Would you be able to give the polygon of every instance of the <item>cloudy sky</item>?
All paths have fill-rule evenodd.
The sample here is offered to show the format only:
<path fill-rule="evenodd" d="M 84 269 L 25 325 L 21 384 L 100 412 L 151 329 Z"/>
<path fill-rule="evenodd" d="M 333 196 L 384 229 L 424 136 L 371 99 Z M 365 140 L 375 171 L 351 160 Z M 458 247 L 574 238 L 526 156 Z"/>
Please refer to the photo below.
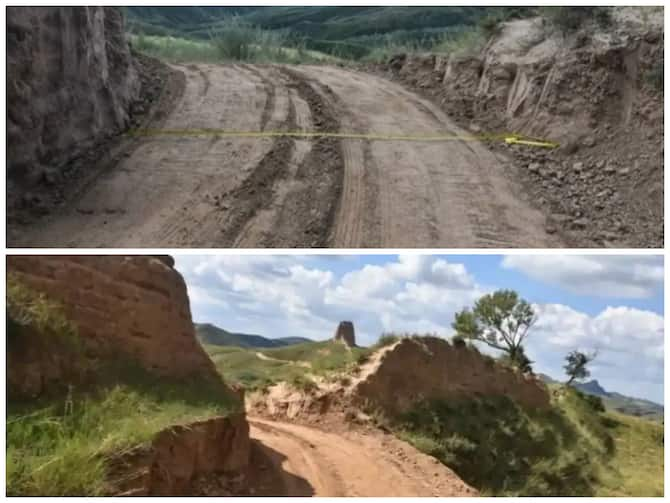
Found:
<path fill-rule="evenodd" d="M 655 256 L 484 255 L 410 256 L 380 255 L 308 255 L 208 256 L 176 255 L 176 267 L 184 276 L 188 287 L 194 321 L 212 323 L 229 331 L 260 334 L 267 337 L 300 336 L 321 340 L 331 337 L 339 321 L 350 320 L 355 323 L 357 342 L 362 345 L 373 344 L 383 331 L 433 333 L 447 337 L 453 335 L 452 323 L 455 312 L 473 304 L 481 295 L 499 288 L 513 288 L 535 306 L 539 319 L 527 341 L 527 352 L 537 370 L 562 380 L 564 355 L 573 349 L 598 350 L 598 357 L 592 366 L 592 375 L 608 390 L 663 402 L 663 258 Z"/>

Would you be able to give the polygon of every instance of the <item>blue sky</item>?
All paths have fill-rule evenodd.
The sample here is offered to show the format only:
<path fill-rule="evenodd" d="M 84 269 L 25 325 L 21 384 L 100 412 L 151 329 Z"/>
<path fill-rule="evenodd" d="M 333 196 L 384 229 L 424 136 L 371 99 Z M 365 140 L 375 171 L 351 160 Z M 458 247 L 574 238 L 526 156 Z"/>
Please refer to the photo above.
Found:
<path fill-rule="evenodd" d="M 176 267 L 183 274 L 189 289 L 193 317 L 196 322 L 209 322 L 230 331 L 259 334 L 267 337 L 300 336 L 321 340 L 331 337 L 338 322 L 346 319 L 354 322 L 358 344 L 370 345 L 385 331 L 431 333 L 447 337 L 453 335 L 451 324 L 455 312 L 474 303 L 480 296 L 499 288 L 512 288 L 534 305 L 538 314 L 538 321 L 528 339 L 527 349 L 536 370 L 561 379 L 564 354 L 573 349 L 598 350 L 598 357 L 592 367 L 592 378 L 597 378 L 606 389 L 661 402 L 663 398 L 663 262 L 662 256 L 488 255 L 306 255 L 223 255 L 211 256 L 177 255 Z"/>

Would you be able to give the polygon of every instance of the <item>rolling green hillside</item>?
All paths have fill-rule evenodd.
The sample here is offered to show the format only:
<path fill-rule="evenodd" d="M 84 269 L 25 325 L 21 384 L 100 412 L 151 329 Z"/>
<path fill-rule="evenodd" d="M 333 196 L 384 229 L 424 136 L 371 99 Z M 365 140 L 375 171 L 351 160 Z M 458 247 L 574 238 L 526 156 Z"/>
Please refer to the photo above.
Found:
<path fill-rule="evenodd" d="M 583 383 L 573 383 L 574 387 L 584 393 L 600 397 L 603 401 L 603 405 L 609 410 L 615 411 L 627 415 L 641 417 L 652 420 L 662 420 L 664 417 L 664 409 L 663 405 L 647 400 L 628 396 L 615 392 L 609 392 L 604 389 L 597 380 L 593 380 Z M 545 374 L 539 374 L 540 378 L 545 382 L 549 384 L 558 384 L 559 382 Z"/>
<path fill-rule="evenodd" d="M 195 323 L 196 335 L 202 344 L 220 346 L 230 346 L 244 348 L 274 348 L 303 343 L 312 342 L 308 339 L 300 337 L 287 337 L 272 339 L 258 335 L 238 333 L 232 333 L 208 323 L 200 324 Z"/>
<path fill-rule="evenodd" d="M 370 348 L 348 348 L 341 342 L 329 341 L 309 342 L 257 351 L 253 349 L 229 346 L 203 345 L 222 377 L 228 382 L 240 384 L 249 390 L 264 389 L 274 384 L 284 381 L 299 387 L 313 386 L 312 376 L 326 376 L 350 370 L 370 353 Z"/>

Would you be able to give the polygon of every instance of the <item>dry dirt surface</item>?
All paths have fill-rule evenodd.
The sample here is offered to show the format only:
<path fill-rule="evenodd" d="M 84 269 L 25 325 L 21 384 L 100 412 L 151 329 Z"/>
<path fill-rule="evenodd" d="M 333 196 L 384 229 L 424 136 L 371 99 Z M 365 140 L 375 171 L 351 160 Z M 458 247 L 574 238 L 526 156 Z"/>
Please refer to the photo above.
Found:
<path fill-rule="evenodd" d="M 257 418 L 251 418 L 251 436 L 254 443 L 252 450 L 252 464 L 256 468 L 251 480 L 252 494 L 256 496 L 319 496 L 326 497 L 349 496 L 375 496 L 380 497 L 403 496 L 474 496 L 478 493 L 466 484 L 453 472 L 435 459 L 420 452 L 389 434 L 373 431 L 351 431 L 328 433 L 308 426 L 278 422 Z"/>
<path fill-rule="evenodd" d="M 94 179 L 55 212 L 32 224 L 9 230 L 9 246 L 86 247 L 561 247 L 560 239 L 547 233 L 544 215 L 533 207 L 504 170 L 505 159 L 476 141 L 415 142 L 328 138 L 181 136 L 156 136 L 128 139 L 132 145 L 117 164 Z M 220 65 L 201 64 L 175 67 L 186 76 L 183 92 L 168 115 L 150 126 L 174 130 L 211 129 L 249 131 L 337 131 L 391 135 L 468 135 L 431 103 L 383 78 L 339 67 Z"/>

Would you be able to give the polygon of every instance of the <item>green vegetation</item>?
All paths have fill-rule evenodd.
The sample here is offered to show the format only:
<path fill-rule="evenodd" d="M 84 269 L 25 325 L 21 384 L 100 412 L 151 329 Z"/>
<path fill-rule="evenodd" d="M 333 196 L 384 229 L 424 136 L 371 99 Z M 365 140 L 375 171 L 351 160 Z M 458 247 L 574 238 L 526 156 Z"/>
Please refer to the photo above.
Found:
<path fill-rule="evenodd" d="M 596 496 L 649 496 L 662 497 L 664 493 L 664 431 L 661 423 L 643 419 L 630 417 L 619 414 L 611 413 L 605 416 L 608 420 L 608 428 L 614 440 L 614 449 L 613 456 L 608 463 L 608 469 L 603 472 L 596 489 Z"/>
<path fill-rule="evenodd" d="M 377 341 L 372 348 L 372 350 L 376 350 L 394 344 L 399 341 L 404 336 L 393 333 L 383 333 Z"/>
<path fill-rule="evenodd" d="M 195 40 L 178 37 L 168 36 L 131 35 L 131 43 L 138 51 L 165 61 L 179 63 L 187 62 L 196 63 L 216 63 L 232 61 L 239 61 L 261 63 L 280 63 L 293 64 L 316 63 L 325 61 L 334 62 L 337 58 L 299 47 L 274 46 L 272 40 L 279 37 L 254 29 L 245 34 L 250 37 L 259 34 L 259 39 L 254 39 L 250 42 L 245 42 L 241 39 L 236 40 L 231 36 L 216 35 L 208 40 Z"/>
<path fill-rule="evenodd" d="M 168 382 L 146 374 L 142 380 L 99 387 L 95 392 L 71 394 L 63 398 L 30 403 L 9 403 L 7 417 L 7 493 L 13 495 L 99 495 L 105 492 L 106 462 L 109 457 L 126 449 L 150 440 L 157 432 L 172 425 L 224 415 L 241 408 L 232 397 L 205 383 L 194 381 L 187 384 L 183 382 Z M 139 368 L 132 372 L 136 378 L 141 372 Z"/>
<path fill-rule="evenodd" d="M 189 61 L 196 62 L 233 61 L 300 63 L 367 61 L 381 61 L 400 53 L 434 52 L 469 56 L 480 50 L 502 21 L 534 14 L 536 9 L 524 7 L 232 7 L 127 7 L 128 25 L 135 44 L 141 51 L 171 61 Z"/>
<path fill-rule="evenodd" d="M 262 389 L 283 381 L 291 383 L 300 388 L 310 387 L 308 375 L 327 377 L 350 370 L 357 365 L 359 359 L 369 354 L 372 350 L 364 348 L 348 348 L 342 343 L 331 341 L 305 343 L 270 349 L 264 349 L 259 352 L 245 348 L 203 345 L 223 377 L 227 382 L 238 382 L 248 389 Z"/>
<path fill-rule="evenodd" d="M 268 348 L 284 346 L 308 342 L 313 342 L 308 339 L 301 337 L 285 337 L 272 339 L 257 335 L 230 332 L 208 323 L 201 324 L 195 323 L 196 335 L 202 344 L 224 346 L 235 346 L 245 348 L 257 347 L 258 348 Z"/>
<path fill-rule="evenodd" d="M 124 450 L 150 440 L 154 434 L 171 425 L 199 420 L 240 410 L 242 405 L 218 379 L 200 377 L 173 379 L 156 376 L 126 357 L 112 358 L 84 366 L 82 353 L 72 353 L 71 348 L 80 346 L 76 328 L 64 315 L 59 305 L 23 286 L 17 278 L 10 276 L 7 283 L 8 337 L 8 360 L 25 345 L 33 346 L 48 340 L 50 352 L 66 351 L 72 366 L 85 368 L 86 379 L 79 375 L 63 376 L 65 393 L 57 394 L 55 389 L 37 399 L 32 397 L 11 398 L 7 403 L 6 451 L 7 471 L 7 494 L 15 495 L 98 495 L 106 492 L 107 460 Z"/>
<path fill-rule="evenodd" d="M 537 318 L 532 307 L 526 300 L 519 298 L 517 292 L 510 290 L 499 290 L 491 294 L 487 294 L 477 300 L 472 310 L 467 308 L 455 314 L 455 319 L 452 325 L 458 336 L 464 339 L 481 342 L 492 348 L 503 352 L 504 357 L 510 365 L 514 366 L 525 372 L 532 371 L 531 362 L 527 357 L 524 350 L 523 344 Z"/>
<path fill-rule="evenodd" d="M 9 274 L 7 278 L 6 288 L 7 318 L 7 332 L 8 350 L 12 350 L 14 346 L 23 343 L 20 339 L 27 327 L 30 327 L 32 336 L 47 339 L 43 342 L 52 342 L 61 347 L 72 350 L 81 347 L 76 326 L 67 319 L 60 304 L 49 299 L 43 294 L 26 287 L 15 275 Z"/>
<path fill-rule="evenodd" d="M 574 350 L 565 357 L 566 363 L 564 366 L 565 371 L 569 379 L 566 383 L 568 385 L 572 384 L 573 381 L 578 380 L 582 380 L 590 376 L 590 372 L 587 365 L 595 359 L 597 355 L 596 353 L 589 355 L 586 354 L 577 350 Z"/>
<path fill-rule="evenodd" d="M 662 495 L 663 473 L 663 445 L 662 428 L 657 424 L 600 411 L 583 395 L 572 388 L 552 387 L 552 407 L 545 411 L 525 410 L 505 397 L 427 402 L 419 405 L 412 411 L 395 419 L 392 428 L 402 437 L 420 449 L 436 457 L 456 471 L 464 480 L 488 495 L 583 496 L 607 494 L 649 496 Z M 651 472 L 645 476 L 646 483 L 637 483 L 634 471 L 647 466 Z M 630 458 L 636 442 L 641 442 L 641 450 Z M 641 463 L 633 462 L 638 457 Z"/>

